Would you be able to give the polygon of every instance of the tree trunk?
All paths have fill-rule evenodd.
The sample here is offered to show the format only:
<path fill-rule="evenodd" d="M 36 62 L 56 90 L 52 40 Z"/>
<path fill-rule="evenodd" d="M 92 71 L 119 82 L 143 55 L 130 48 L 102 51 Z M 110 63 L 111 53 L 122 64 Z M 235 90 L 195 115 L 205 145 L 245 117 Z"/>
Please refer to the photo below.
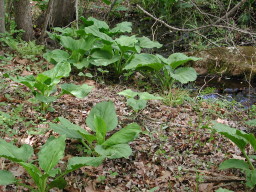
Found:
<path fill-rule="evenodd" d="M 4 0 L 0 0 L 0 33 L 5 33 L 5 11 L 4 4 Z"/>
<path fill-rule="evenodd" d="M 75 6 L 75 0 L 55 0 L 53 5 L 53 9 L 52 16 L 50 24 L 55 27 L 62 27 L 66 26 L 71 23 L 71 22 L 75 20 L 75 15 L 76 11 Z"/>
<path fill-rule="evenodd" d="M 32 15 L 30 3 L 30 0 L 14 0 L 13 5 L 14 5 L 15 21 L 17 25 L 17 28 L 20 29 L 24 30 L 24 33 L 22 38 L 26 41 L 29 41 L 33 39 L 33 32 Z"/>

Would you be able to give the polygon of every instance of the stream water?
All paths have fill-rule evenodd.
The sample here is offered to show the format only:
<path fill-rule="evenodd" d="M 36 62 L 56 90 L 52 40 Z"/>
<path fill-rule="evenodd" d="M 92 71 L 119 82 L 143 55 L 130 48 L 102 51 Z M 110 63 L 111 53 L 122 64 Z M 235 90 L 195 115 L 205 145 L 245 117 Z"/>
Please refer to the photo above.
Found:
<path fill-rule="evenodd" d="M 256 83 L 255 79 L 253 80 L 249 83 L 243 79 L 242 78 L 234 77 L 224 77 L 224 78 L 209 76 L 199 76 L 195 83 L 197 87 L 202 88 L 211 87 L 215 88 L 215 89 L 214 93 L 210 93 L 205 95 L 200 96 L 204 99 L 208 99 L 225 100 L 231 101 L 234 100 L 240 103 L 244 108 L 248 108 L 252 105 L 256 104 Z"/>
<path fill-rule="evenodd" d="M 214 77 L 209 75 L 204 76 L 198 76 L 198 77 L 195 83 L 195 86 L 198 91 L 201 88 L 211 87 L 216 88 L 215 93 L 211 93 L 203 96 L 202 95 L 203 99 L 221 99 L 221 100 L 225 99 L 229 101 L 234 100 L 242 104 L 243 108 L 248 108 L 252 105 L 256 104 L 256 77 L 248 83 L 244 77 L 225 77 L 221 78 L 218 76 Z M 167 28 L 161 25 L 155 23 L 149 20 L 141 21 L 133 19 L 136 17 L 132 17 L 127 20 L 132 21 L 133 25 L 134 32 L 140 36 L 146 36 L 152 39 L 158 40 L 159 42 L 163 44 L 163 47 L 154 51 L 154 53 L 157 53 L 167 57 L 171 54 L 175 52 L 189 52 L 188 48 L 189 36 L 185 33 L 180 34 L 177 32 L 172 32 Z M 255 47 L 252 47 L 252 53 L 250 53 L 255 60 Z M 232 59 L 234 56 L 241 57 L 240 55 L 236 55 L 233 52 Z M 224 58 L 225 57 L 232 58 L 226 55 L 225 54 Z M 186 39 L 186 41 L 183 40 Z"/>

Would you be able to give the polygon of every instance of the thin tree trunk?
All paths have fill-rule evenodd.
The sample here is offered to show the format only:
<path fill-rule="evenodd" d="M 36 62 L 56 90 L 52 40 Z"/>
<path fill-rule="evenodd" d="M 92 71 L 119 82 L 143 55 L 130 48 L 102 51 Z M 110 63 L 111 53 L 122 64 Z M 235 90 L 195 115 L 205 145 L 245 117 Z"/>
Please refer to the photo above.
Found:
<path fill-rule="evenodd" d="M 20 29 L 24 30 L 24 33 L 22 38 L 26 41 L 29 41 L 33 39 L 33 32 L 32 15 L 30 3 L 30 0 L 14 0 L 13 5 L 14 5 L 15 21 L 17 25 L 17 28 Z"/>
<path fill-rule="evenodd" d="M 69 24 L 76 19 L 75 16 L 76 12 L 75 5 L 76 0 L 55 0 L 53 4 L 52 21 L 51 25 L 55 27 L 61 27 L 65 26 Z"/>
<path fill-rule="evenodd" d="M 45 18 L 42 29 L 41 34 L 41 36 L 39 38 L 39 42 L 42 42 L 44 38 L 45 34 L 46 31 L 49 24 L 50 19 L 52 16 L 53 6 L 54 0 L 49 0 L 47 10 L 45 14 Z"/>
<path fill-rule="evenodd" d="M 4 0 L 0 0 L 0 33 L 5 33 L 5 11 L 4 4 Z"/>

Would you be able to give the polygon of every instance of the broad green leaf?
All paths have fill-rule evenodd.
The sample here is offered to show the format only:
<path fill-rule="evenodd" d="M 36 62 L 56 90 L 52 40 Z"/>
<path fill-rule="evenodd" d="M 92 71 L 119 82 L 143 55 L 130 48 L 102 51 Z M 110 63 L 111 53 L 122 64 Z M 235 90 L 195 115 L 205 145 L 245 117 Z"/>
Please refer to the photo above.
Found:
<path fill-rule="evenodd" d="M 134 69 L 146 67 L 151 69 L 159 71 L 165 65 L 163 64 L 162 64 L 160 59 L 154 55 L 150 54 L 143 53 L 141 54 L 135 54 L 134 57 L 128 65 L 126 65 L 124 69 L 128 70 L 130 69 Z"/>
<path fill-rule="evenodd" d="M 183 84 L 185 84 L 192 81 L 195 81 L 197 77 L 197 74 L 194 68 L 188 67 L 182 67 L 177 69 L 173 72 L 175 73 L 170 73 L 170 76 L 174 79 L 178 81 Z"/>
<path fill-rule="evenodd" d="M 36 78 L 36 83 L 34 84 L 34 88 L 35 87 L 42 92 L 44 92 L 40 90 L 45 89 L 44 87 L 47 85 L 47 86 L 51 85 L 52 81 L 50 77 L 42 73 L 40 74 L 38 74 Z M 42 86 L 42 88 L 39 87 Z M 41 86 L 40 84 L 41 82 Z"/>
<path fill-rule="evenodd" d="M 87 96 L 93 88 L 93 86 L 90 86 L 86 84 L 81 85 L 69 84 L 62 84 L 61 86 L 63 93 L 68 94 L 70 94 L 76 97 L 81 99 Z"/>
<path fill-rule="evenodd" d="M 36 81 L 34 76 L 32 75 L 30 75 L 23 77 L 22 76 L 14 77 L 7 75 L 5 76 L 18 83 L 19 83 L 23 84 L 32 90 L 34 87 L 34 85 Z"/>
<path fill-rule="evenodd" d="M 56 180 L 54 180 L 48 185 L 49 189 L 51 189 L 55 187 L 57 187 L 59 189 L 64 189 L 66 187 L 67 183 L 64 178 L 60 178 Z"/>
<path fill-rule="evenodd" d="M 45 103 L 49 103 L 53 102 L 57 100 L 57 97 L 51 96 L 45 96 L 40 94 L 36 94 L 35 97 L 38 101 Z"/>
<path fill-rule="evenodd" d="M 214 192 L 234 192 L 232 191 L 227 189 L 221 188 L 220 188 Z"/>
<path fill-rule="evenodd" d="M 94 26 L 95 26 L 100 29 L 109 29 L 109 28 L 108 24 L 104 21 L 102 21 L 92 17 L 90 17 L 89 16 L 88 21 L 93 21 L 94 22 Z"/>
<path fill-rule="evenodd" d="M 114 145 L 107 148 L 106 149 L 100 145 L 98 145 L 95 147 L 95 151 L 102 156 L 105 156 L 110 159 L 123 158 L 121 157 L 128 158 L 132 153 L 132 151 L 129 145 L 127 144 L 116 144 L 118 145 Z"/>
<path fill-rule="evenodd" d="M 54 177 L 59 174 L 61 173 L 61 169 L 59 168 L 53 168 L 55 169 L 51 169 L 47 174 L 51 177 Z"/>
<path fill-rule="evenodd" d="M 152 94 L 147 93 L 149 92 L 143 92 L 138 94 L 140 98 L 140 99 L 147 100 L 156 100 L 163 99 L 163 98 L 159 96 L 155 96 Z"/>
<path fill-rule="evenodd" d="M 140 37 L 136 39 L 140 40 L 139 41 L 140 45 L 140 47 L 145 48 L 161 48 L 162 46 L 163 45 L 156 41 L 151 41 L 149 38 L 145 37 Z"/>
<path fill-rule="evenodd" d="M 84 166 L 91 166 L 96 167 L 102 164 L 104 159 L 106 158 L 104 157 L 74 157 L 70 159 L 69 159 L 67 167 L 67 170 L 70 171 L 78 169 Z"/>
<path fill-rule="evenodd" d="M 50 128 L 54 130 L 56 132 L 62 135 L 66 135 L 67 139 L 68 138 L 82 139 L 84 137 L 78 132 L 80 132 L 86 135 L 90 135 L 87 131 L 83 129 L 79 126 L 76 125 L 72 123 L 68 120 L 62 117 L 59 117 L 60 122 L 61 123 L 57 124 L 50 123 Z"/>
<path fill-rule="evenodd" d="M 98 66 L 106 66 L 110 64 L 114 63 L 120 60 L 120 56 L 119 55 L 115 55 L 110 59 L 103 59 L 105 58 L 97 59 L 90 59 L 90 63 L 93 65 Z"/>
<path fill-rule="evenodd" d="M 168 64 L 174 69 L 175 69 L 181 65 L 182 65 L 187 62 L 190 61 L 196 61 L 201 59 L 202 58 L 193 57 L 189 57 L 182 53 L 175 53 L 171 55 L 170 55 L 167 60 L 168 63 L 166 64 Z"/>
<path fill-rule="evenodd" d="M 114 56 L 113 55 L 111 47 L 106 47 L 106 46 L 102 49 L 94 49 L 92 52 L 90 56 L 93 58 L 98 59 L 110 59 Z"/>
<path fill-rule="evenodd" d="M 89 50 L 92 48 L 93 44 L 94 43 L 96 39 L 92 37 L 89 37 L 85 39 L 81 38 L 81 39 L 76 40 L 71 37 L 67 36 L 61 36 L 60 40 L 62 45 L 67 49 L 71 51 L 78 50 L 88 51 Z"/>
<path fill-rule="evenodd" d="M 56 84 L 59 83 L 60 79 L 64 77 L 68 77 L 71 71 L 71 68 L 70 63 L 66 62 L 61 62 L 57 64 L 53 69 L 46 71 L 41 74 L 43 74 L 51 78 L 52 80 L 52 84 Z"/>
<path fill-rule="evenodd" d="M 102 0 L 105 4 L 110 5 L 111 3 L 111 1 L 109 0 Z"/>
<path fill-rule="evenodd" d="M 106 66 L 112 63 L 114 63 L 120 60 L 120 55 L 113 55 L 112 47 L 110 46 L 105 46 L 102 48 L 98 49 L 94 49 L 91 55 L 90 62 L 92 64 L 98 66 Z"/>
<path fill-rule="evenodd" d="M 256 160 L 256 155 L 248 155 L 250 158 Z"/>
<path fill-rule="evenodd" d="M 78 69 L 87 68 L 88 67 L 90 63 L 88 59 L 89 58 L 84 58 L 80 61 L 72 62 L 73 65 Z"/>
<path fill-rule="evenodd" d="M 144 109 L 146 107 L 147 101 L 145 100 L 130 98 L 128 99 L 127 100 L 127 104 L 132 107 L 132 108 L 135 112 L 139 112 L 137 111 Z"/>
<path fill-rule="evenodd" d="M 10 172 L 5 170 L 0 170 L 0 185 L 8 185 L 16 182 L 14 175 Z"/>
<path fill-rule="evenodd" d="M 29 145 L 25 144 L 23 145 L 19 148 L 12 144 L 5 141 L 6 140 L 0 139 L 0 157 L 2 157 L 6 158 L 15 162 L 28 161 L 28 160 L 33 154 L 33 148 Z"/>
<path fill-rule="evenodd" d="M 138 95 L 138 92 L 135 92 L 130 89 L 127 89 L 123 91 L 118 93 L 118 95 L 122 95 L 129 98 L 133 98 Z"/>
<path fill-rule="evenodd" d="M 245 170 L 246 178 L 246 186 L 250 188 L 254 188 L 256 184 L 256 170 L 251 170 L 247 169 L 249 170 Z"/>
<path fill-rule="evenodd" d="M 102 146 L 106 147 L 111 146 L 118 144 L 124 144 L 134 140 L 138 135 L 141 131 L 141 129 L 139 125 L 135 123 L 132 123 L 123 128 L 117 132 L 115 133 L 103 143 L 102 142 Z"/>
<path fill-rule="evenodd" d="M 138 41 L 135 35 L 131 36 L 126 36 L 122 35 L 121 37 L 115 39 L 116 43 L 123 47 L 134 47 L 135 45 Z"/>
<path fill-rule="evenodd" d="M 64 155 L 65 145 L 65 143 L 66 137 L 63 135 L 50 141 L 47 141 L 46 143 L 41 149 L 38 154 L 39 166 L 47 173 L 49 172 L 56 166 L 60 159 L 62 159 Z"/>
<path fill-rule="evenodd" d="M 87 34 L 90 34 L 96 37 L 100 37 L 99 38 L 108 42 L 113 42 L 113 39 L 111 37 L 104 33 L 100 32 L 98 28 L 97 27 L 93 25 L 94 26 L 85 27 L 84 29 Z"/>
<path fill-rule="evenodd" d="M 44 58 L 49 62 L 55 64 L 60 62 L 65 61 L 69 58 L 69 54 L 65 51 L 58 49 L 54 49 L 56 50 L 50 51 L 48 52 L 43 55 Z"/>
<path fill-rule="evenodd" d="M 235 159 L 230 159 L 226 160 L 220 164 L 219 169 L 224 170 L 222 169 L 227 169 L 232 168 L 246 170 L 250 169 L 249 166 L 249 164 L 243 160 Z"/>
<path fill-rule="evenodd" d="M 249 143 L 250 143 L 254 150 L 255 152 L 256 150 L 256 140 L 255 136 L 251 133 L 251 134 L 244 133 L 239 130 L 237 130 L 236 133 L 237 135 L 242 137 L 243 138 Z"/>
<path fill-rule="evenodd" d="M 114 28 L 109 31 L 112 33 L 123 33 L 128 32 L 128 33 L 132 32 L 132 23 L 130 22 L 125 22 L 127 21 L 119 23 Z"/>
<path fill-rule="evenodd" d="M 28 173 L 32 178 L 34 182 L 37 186 L 40 186 L 42 182 L 42 174 L 40 170 L 34 165 L 30 163 L 20 162 L 19 163 Z"/>
<path fill-rule="evenodd" d="M 106 124 L 102 118 L 97 116 L 95 116 L 94 119 L 94 123 L 96 130 L 96 134 L 97 142 L 98 144 L 102 144 L 105 140 L 105 137 L 107 132 L 107 128 Z"/>
<path fill-rule="evenodd" d="M 250 120 L 245 122 L 247 125 L 255 127 L 256 125 L 256 119 L 252 119 L 254 120 Z"/>
<path fill-rule="evenodd" d="M 97 104 L 91 109 L 91 110 L 87 118 L 86 119 L 86 123 L 88 127 L 89 127 L 94 131 L 96 131 L 96 125 L 95 127 L 94 117 L 97 116 L 103 119 L 106 124 L 107 128 L 107 131 L 113 130 L 117 125 L 118 123 L 117 116 L 115 110 L 114 104 L 111 102 L 102 102 Z"/>
<path fill-rule="evenodd" d="M 245 148 L 248 143 L 245 139 L 238 135 L 237 134 L 237 129 L 232 128 L 226 125 L 213 121 L 213 126 L 214 124 L 213 129 L 215 130 L 219 133 L 223 135 L 229 139 L 236 144 L 239 148 L 241 150 L 245 149 Z M 241 133 L 244 133 L 242 130 Z"/>

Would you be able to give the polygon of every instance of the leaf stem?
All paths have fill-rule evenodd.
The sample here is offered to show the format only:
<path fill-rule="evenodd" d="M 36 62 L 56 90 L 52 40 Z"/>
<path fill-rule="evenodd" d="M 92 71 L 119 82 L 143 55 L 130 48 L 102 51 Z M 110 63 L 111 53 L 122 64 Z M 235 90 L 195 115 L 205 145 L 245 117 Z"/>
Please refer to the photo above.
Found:
<path fill-rule="evenodd" d="M 91 148 L 85 143 L 83 139 L 81 139 L 81 141 L 82 145 L 86 147 L 90 152 L 91 150 Z"/>
<path fill-rule="evenodd" d="M 34 188 L 30 186 L 23 183 L 16 182 L 16 185 L 22 186 L 27 188 L 28 189 L 32 190 L 30 191 L 34 190 Z"/>
<path fill-rule="evenodd" d="M 255 170 L 255 168 L 252 163 L 249 157 L 245 151 L 244 149 L 242 150 L 241 150 L 248 163 L 251 170 Z"/>

